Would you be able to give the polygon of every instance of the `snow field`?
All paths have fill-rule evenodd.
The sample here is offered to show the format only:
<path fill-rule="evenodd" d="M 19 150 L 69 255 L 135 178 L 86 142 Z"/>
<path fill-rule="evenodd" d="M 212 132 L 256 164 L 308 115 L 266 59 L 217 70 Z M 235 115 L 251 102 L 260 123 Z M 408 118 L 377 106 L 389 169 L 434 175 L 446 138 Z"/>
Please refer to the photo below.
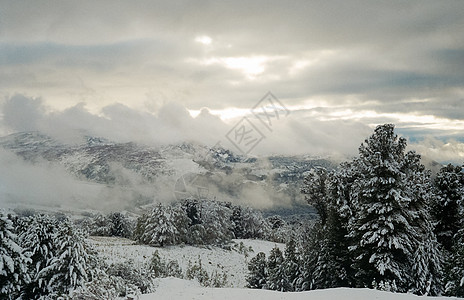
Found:
<path fill-rule="evenodd" d="M 238 288 L 209 288 L 201 287 L 198 283 L 191 281 L 174 278 L 156 279 L 157 288 L 155 293 L 141 295 L 139 300 L 153 300 L 157 299 L 182 300 L 195 300 L 199 299 L 206 300 L 214 300 L 218 299 L 225 300 L 319 300 L 405 300 L 435 299 L 434 300 L 456 299 L 458 298 L 436 297 L 424 297 L 408 294 L 393 293 L 367 289 L 338 288 L 303 292 L 286 292 L 286 293 L 267 290 L 248 289 Z"/>
<path fill-rule="evenodd" d="M 283 251 L 286 245 L 266 241 L 258 240 L 239 239 L 233 240 L 232 250 L 227 250 L 217 247 L 196 247 L 187 245 L 179 246 L 170 246 L 161 248 L 135 244 L 134 241 L 122 238 L 112 237 L 91 237 L 90 240 L 95 246 L 99 254 L 108 264 L 133 260 L 136 267 L 140 267 L 149 262 L 154 252 L 158 251 L 162 259 L 168 260 L 177 260 L 182 269 L 184 276 L 189 264 L 189 260 L 193 265 L 200 257 L 203 268 L 211 275 L 215 272 L 227 275 L 227 282 L 226 287 L 235 288 L 244 288 L 246 284 L 246 277 L 248 273 L 247 265 L 250 259 L 255 256 L 258 252 L 265 252 L 267 257 L 271 249 L 276 245 Z M 248 252 L 248 256 L 239 250 L 241 241 L 245 249 L 253 248 L 253 252 Z"/>

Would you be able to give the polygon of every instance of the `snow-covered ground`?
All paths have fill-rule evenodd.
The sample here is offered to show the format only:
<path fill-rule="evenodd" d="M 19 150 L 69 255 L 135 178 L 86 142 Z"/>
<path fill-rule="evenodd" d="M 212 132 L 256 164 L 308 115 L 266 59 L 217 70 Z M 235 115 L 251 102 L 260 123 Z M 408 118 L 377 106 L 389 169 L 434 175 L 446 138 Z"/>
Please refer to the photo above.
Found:
<path fill-rule="evenodd" d="M 203 266 L 210 275 L 215 271 L 228 274 L 226 288 L 210 288 L 202 287 L 198 282 L 175 278 L 155 279 L 156 292 L 139 296 L 140 300 L 163 299 L 184 300 L 202 299 L 209 300 L 213 299 L 230 300 L 281 300 L 285 299 L 294 300 L 330 300 L 334 299 L 353 300 L 381 300 L 458 299 L 443 297 L 420 297 L 415 295 L 384 292 L 375 290 L 342 288 L 293 293 L 287 293 L 265 290 L 256 290 L 244 288 L 246 284 L 247 266 L 248 261 L 258 253 L 262 251 L 268 256 L 271 249 L 276 245 L 282 250 L 286 247 L 282 244 L 278 244 L 266 241 L 241 239 L 235 240 L 231 251 L 216 247 L 173 246 L 161 248 L 139 245 L 128 239 L 111 237 L 90 237 L 100 254 L 108 263 L 125 261 L 129 259 L 133 260 L 135 265 L 141 266 L 148 262 L 154 252 L 158 251 L 161 257 L 167 260 L 177 260 L 185 275 L 189 261 L 194 262 L 200 258 Z M 246 255 L 240 250 L 240 242 L 248 250 L 250 246 L 254 250 Z"/>
<path fill-rule="evenodd" d="M 335 299 L 352 300 L 406 300 L 433 299 L 437 300 L 442 299 L 455 299 L 457 298 L 435 297 L 420 297 L 415 295 L 384 292 L 375 290 L 342 288 L 319 290 L 304 292 L 287 293 L 265 290 L 258 290 L 239 288 L 207 288 L 201 287 L 197 282 L 173 278 L 156 279 L 157 288 L 155 293 L 141 295 L 140 300 L 168 299 L 179 300 L 187 300 L 199 299 L 210 300 L 214 299 L 229 300 L 301 300 L 331 300 Z"/>
<path fill-rule="evenodd" d="M 264 252 L 267 256 L 272 248 L 276 245 L 283 251 L 286 245 L 260 240 L 236 239 L 231 251 L 216 247 L 173 246 L 160 248 L 143 245 L 138 245 L 129 239 L 110 237 L 91 237 L 91 240 L 95 245 L 99 253 L 108 263 L 121 262 L 131 259 L 134 261 L 135 266 L 141 266 L 149 261 L 155 251 L 158 251 L 161 257 L 167 260 L 177 260 L 184 273 L 186 272 L 189 262 L 194 263 L 200 258 L 203 267 L 210 275 L 214 272 L 227 275 L 227 287 L 245 287 L 246 283 L 246 276 L 248 272 L 247 265 L 248 261 L 259 252 Z M 250 246 L 253 251 L 245 255 L 244 249 L 250 250 Z M 239 247 L 242 241 L 244 247 Z"/>

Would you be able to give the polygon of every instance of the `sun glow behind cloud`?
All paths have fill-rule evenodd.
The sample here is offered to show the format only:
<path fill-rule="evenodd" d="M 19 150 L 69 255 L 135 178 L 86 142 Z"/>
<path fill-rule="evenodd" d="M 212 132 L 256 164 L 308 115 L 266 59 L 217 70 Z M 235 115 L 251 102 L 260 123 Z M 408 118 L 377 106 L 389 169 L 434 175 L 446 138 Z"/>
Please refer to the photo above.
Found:
<path fill-rule="evenodd" d="M 212 42 L 213 41 L 211 37 L 204 35 L 202 36 L 197 36 L 195 39 L 195 41 L 204 45 L 210 45 Z"/>
<path fill-rule="evenodd" d="M 217 56 L 201 59 L 189 59 L 188 61 L 205 66 L 217 65 L 225 67 L 226 69 L 237 70 L 241 72 L 247 79 L 252 80 L 256 79 L 257 76 L 263 74 L 266 69 L 266 64 L 272 61 L 279 59 L 281 57 L 275 56 L 268 56 L 260 55 L 258 56 L 239 56 L 223 57 Z"/>

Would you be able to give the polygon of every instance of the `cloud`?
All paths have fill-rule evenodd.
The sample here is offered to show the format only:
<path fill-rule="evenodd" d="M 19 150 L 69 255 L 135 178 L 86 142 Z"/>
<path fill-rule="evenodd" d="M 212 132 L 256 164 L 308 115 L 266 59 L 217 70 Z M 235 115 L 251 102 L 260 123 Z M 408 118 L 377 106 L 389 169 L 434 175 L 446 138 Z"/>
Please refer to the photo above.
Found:
<path fill-rule="evenodd" d="M 248 108 L 268 89 L 297 104 L 322 96 L 330 103 L 339 104 L 344 96 L 351 95 L 362 101 L 377 101 L 380 105 L 375 108 L 380 111 L 394 100 L 396 110 L 406 112 L 408 99 L 437 99 L 448 102 L 462 100 L 464 68 L 459 68 L 464 47 L 461 37 L 463 4 L 457 1 L 445 4 L 434 1 L 415 1 L 386 3 L 351 0 L 341 4 L 322 1 L 280 1 L 188 2 L 136 1 L 137 5 L 120 1 L 88 1 L 51 3 L 45 0 L 37 3 L 4 2 L 0 36 L 0 90 L 4 96 L 20 92 L 42 97 L 52 106 L 61 109 L 84 102 L 94 111 L 119 101 L 132 108 L 141 108 L 148 100 L 159 106 L 167 98 L 191 109 L 236 107 Z M 240 62 L 251 62 L 260 57 L 252 77 L 247 71 L 251 66 L 230 68 Z M 212 42 L 203 45 L 194 40 L 207 35 Z M 301 68 L 294 73 L 294 66 L 299 64 Z M 205 64 L 205 61 L 225 62 Z M 448 115 L 451 111 L 436 112 Z"/>
<path fill-rule="evenodd" d="M 41 99 L 36 99 L 28 98 L 22 95 L 17 94 L 6 101 L 3 106 L 3 121 L 6 126 L 12 128 L 17 131 L 28 131 L 37 130 L 42 118 L 45 111 Z"/>
<path fill-rule="evenodd" d="M 69 144 L 80 143 L 85 135 L 103 137 L 116 142 L 135 142 L 154 147 L 191 141 L 211 146 L 218 143 L 236 152 L 249 151 L 234 138 L 234 127 L 242 120 L 241 116 L 229 118 L 225 121 L 210 112 L 207 108 L 203 108 L 196 117 L 192 117 L 187 109 L 179 103 L 167 102 L 154 112 L 134 109 L 120 103 L 108 105 L 96 113 L 90 112 L 83 103 L 60 111 L 52 110 L 41 99 L 33 98 L 18 94 L 4 101 L 1 113 L 3 119 L 0 124 L 3 132 L 40 131 Z M 264 137 L 249 154 L 260 155 L 282 154 L 289 155 L 302 154 L 344 156 L 352 156 L 357 154 L 357 150 L 362 141 L 372 133 L 373 128 L 377 125 L 389 122 L 396 124 L 397 132 L 407 138 L 432 159 L 439 161 L 458 161 L 461 155 L 459 151 L 446 150 L 447 156 L 442 156 L 436 151 L 432 151 L 438 144 L 429 142 L 431 136 L 435 142 L 441 141 L 443 145 L 463 142 L 462 133 L 464 121 L 411 114 L 377 113 L 368 105 L 362 106 L 367 110 L 351 109 L 349 105 L 338 107 L 315 107 L 311 109 L 299 109 L 291 110 L 288 116 L 282 115 L 273 121 L 271 128 L 267 127 L 249 112 L 246 119 Z M 411 107 L 417 104 L 412 102 Z"/>
<path fill-rule="evenodd" d="M 448 163 L 452 163 L 458 165 L 464 164 L 464 142 L 460 142 L 455 140 L 449 140 L 445 142 L 442 141 L 430 136 L 429 136 L 424 139 L 418 142 L 413 143 L 409 145 L 409 148 L 414 150 L 419 153 L 423 156 L 427 158 L 431 158 L 435 160 L 444 164 Z"/>
<path fill-rule="evenodd" d="M 452 139 L 458 140 L 464 129 L 464 84 L 462 24 L 464 19 L 463 3 L 458 1 L 444 3 L 431 0 L 380 2 L 352 0 L 341 3 L 322 1 L 276 1 L 193 2 L 139 1 L 134 2 L 108 1 L 50 2 L 46 0 L 27 4 L 16 1 L 3 1 L 0 19 L 0 97 L 7 98 L 2 122 L 11 130 L 40 130 L 71 141 L 83 132 L 108 137 L 117 141 L 133 140 L 151 144 L 173 143 L 184 140 L 197 140 L 210 144 L 222 139 L 238 119 L 223 122 L 207 111 L 195 119 L 185 109 L 198 111 L 204 107 L 214 111 L 235 108 L 246 112 L 270 89 L 293 111 L 291 117 L 280 123 L 254 151 L 258 153 L 323 152 L 354 153 L 357 146 L 375 125 L 391 121 L 414 142 L 427 136 L 432 136 L 446 143 Z M 34 96 L 35 100 L 20 98 L 17 93 Z"/>
<path fill-rule="evenodd" d="M 42 132 L 67 143 L 80 143 L 85 135 L 103 137 L 118 142 L 136 142 L 147 145 L 156 146 L 180 143 L 187 141 L 193 141 L 212 146 L 218 142 L 236 152 L 241 152 L 229 140 L 226 136 L 242 118 L 236 117 L 225 122 L 204 107 L 194 119 L 183 105 L 174 102 L 166 103 L 155 113 L 150 113 L 133 109 L 122 104 L 113 104 L 105 107 L 97 114 L 90 113 L 82 103 L 61 111 L 52 111 L 43 104 L 42 100 L 31 98 L 18 94 L 6 100 L 3 106 L 3 125 L 9 132 L 36 131 Z M 266 128 L 261 121 L 250 114 L 248 118 L 255 128 L 261 132 L 265 138 L 254 150 L 252 154 L 262 155 L 275 154 L 340 154 L 353 153 L 362 139 L 370 132 L 370 128 L 359 123 L 348 121 L 321 121 L 316 118 L 309 117 L 303 112 L 295 111 L 288 116 L 274 121 L 272 128 Z"/>

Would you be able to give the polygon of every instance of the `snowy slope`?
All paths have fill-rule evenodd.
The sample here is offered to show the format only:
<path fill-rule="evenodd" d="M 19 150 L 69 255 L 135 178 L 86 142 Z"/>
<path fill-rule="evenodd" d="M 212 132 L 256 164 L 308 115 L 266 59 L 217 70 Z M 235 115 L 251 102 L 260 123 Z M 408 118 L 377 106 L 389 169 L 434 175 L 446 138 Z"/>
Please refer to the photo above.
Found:
<path fill-rule="evenodd" d="M 276 204 L 284 207 L 296 203 L 305 203 L 299 191 L 304 175 L 315 166 L 335 167 L 329 158 L 325 159 L 297 156 L 248 157 L 236 154 L 229 150 L 220 147 L 214 148 L 194 143 L 186 143 L 153 147 L 129 142 L 125 143 L 112 142 L 102 138 L 85 136 L 71 143 L 60 141 L 38 132 L 22 132 L 0 138 L 0 158 L 7 154 L 11 156 L 0 161 L 0 167 L 7 168 L 11 165 L 11 158 L 17 156 L 15 165 L 33 168 L 38 173 L 44 173 L 52 167 L 61 171 L 73 186 L 80 185 L 75 189 L 81 192 L 71 193 L 74 189 L 60 198 L 77 199 L 70 202 L 80 208 L 102 209 L 97 205 L 93 205 L 98 201 L 85 201 L 95 194 L 106 203 L 128 209 L 154 202 L 168 202 L 176 200 L 178 191 L 177 182 L 186 175 L 193 174 L 198 181 L 185 183 L 201 187 L 207 191 L 207 198 L 249 205 L 259 208 L 268 208 Z M 3 201 L 35 203 L 49 202 L 46 196 L 37 197 L 34 189 L 30 187 L 31 195 L 23 196 L 14 187 L 28 185 L 22 173 L 18 174 L 19 179 L 11 182 L 4 193 L 0 188 L 0 195 Z M 95 192 L 95 186 L 101 190 Z M 125 193 L 120 197 L 116 196 Z"/>
<path fill-rule="evenodd" d="M 129 259 L 133 260 L 136 267 L 142 267 L 151 257 L 154 252 L 158 251 L 161 257 L 168 260 L 173 259 L 177 260 L 185 273 L 189 261 L 193 262 L 200 257 L 204 268 L 210 274 L 216 271 L 220 274 L 224 272 L 228 275 L 226 288 L 204 288 L 198 282 L 175 278 L 155 279 L 156 292 L 149 294 L 141 295 L 139 299 L 144 300 L 158 299 L 189 300 L 197 299 L 246 300 L 281 300 L 285 299 L 294 300 L 330 300 L 335 299 L 354 300 L 405 300 L 432 299 L 441 300 L 458 298 L 438 297 L 420 297 L 415 295 L 384 292 L 375 290 L 342 288 L 293 293 L 284 293 L 266 290 L 255 290 L 245 288 L 247 271 L 247 262 L 260 251 L 265 252 L 267 256 L 271 250 L 276 244 L 268 241 L 239 239 L 235 241 L 231 251 L 215 247 L 174 246 L 161 248 L 134 244 L 134 242 L 128 239 L 111 237 L 91 237 L 90 241 L 96 246 L 98 252 L 108 263 L 117 262 L 122 262 Z M 247 257 L 238 249 L 241 241 L 246 248 L 251 246 L 253 250 Z M 280 249 L 284 250 L 284 244 L 277 244 Z"/>
<path fill-rule="evenodd" d="M 217 247 L 213 247 L 173 246 L 160 248 L 143 245 L 136 245 L 133 241 L 122 238 L 108 237 L 91 237 L 91 241 L 96 247 L 99 254 L 109 263 L 118 262 L 122 262 L 129 259 L 133 260 L 135 265 L 141 267 L 149 261 L 155 251 L 158 251 L 161 257 L 167 260 L 177 260 L 184 273 L 187 269 L 189 262 L 195 263 L 200 258 L 203 266 L 210 275 L 214 272 L 227 275 L 227 287 L 243 287 L 246 285 L 247 265 L 248 261 L 258 253 L 262 251 L 268 255 L 271 249 L 277 244 L 282 251 L 286 245 L 266 241 L 241 239 L 234 240 L 234 244 L 231 250 L 227 250 Z M 247 249 L 250 247 L 254 250 L 247 255 L 238 249 L 241 241 Z"/>
<path fill-rule="evenodd" d="M 203 299 L 207 300 L 217 299 L 226 300 L 281 300 L 285 299 L 292 300 L 331 300 L 335 299 L 352 300 L 397 300 L 442 299 L 455 299 L 457 298 L 437 297 L 420 297 L 415 295 L 384 292 L 376 290 L 341 288 L 292 293 L 287 293 L 265 290 L 258 290 L 238 288 L 206 288 L 202 287 L 196 282 L 173 278 L 166 278 L 164 279 L 157 279 L 157 291 L 154 293 L 141 295 L 140 300 L 164 299 L 183 300 Z"/>

